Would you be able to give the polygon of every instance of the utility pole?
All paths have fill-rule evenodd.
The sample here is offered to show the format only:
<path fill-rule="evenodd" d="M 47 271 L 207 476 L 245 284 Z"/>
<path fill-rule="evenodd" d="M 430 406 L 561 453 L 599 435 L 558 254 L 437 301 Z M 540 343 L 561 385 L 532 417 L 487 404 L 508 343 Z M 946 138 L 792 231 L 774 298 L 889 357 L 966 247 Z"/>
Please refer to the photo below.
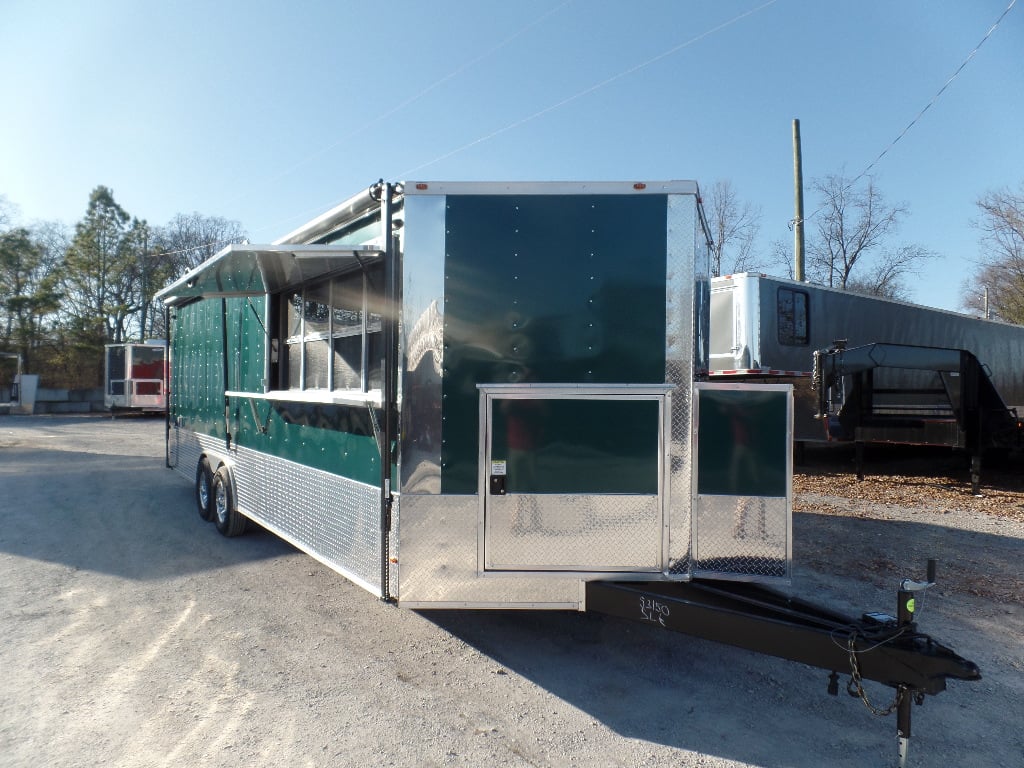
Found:
<path fill-rule="evenodd" d="M 797 281 L 803 282 L 805 278 L 804 271 L 804 216 L 801 143 L 799 119 L 793 119 L 793 133 L 795 214 L 794 221 L 794 276 Z"/>
<path fill-rule="evenodd" d="M 148 249 L 149 245 L 148 226 L 144 220 L 142 226 L 143 239 L 141 252 L 138 257 L 140 262 L 141 283 L 140 298 L 140 342 L 145 342 L 147 335 L 147 322 L 149 318 L 149 266 L 149 258 Z"/>

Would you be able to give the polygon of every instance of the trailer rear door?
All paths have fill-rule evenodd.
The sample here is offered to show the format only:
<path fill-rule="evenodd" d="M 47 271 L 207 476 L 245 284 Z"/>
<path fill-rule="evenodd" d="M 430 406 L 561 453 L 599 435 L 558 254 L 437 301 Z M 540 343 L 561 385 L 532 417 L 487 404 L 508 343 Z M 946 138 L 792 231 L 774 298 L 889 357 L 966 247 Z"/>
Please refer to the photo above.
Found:
<path fill-rule="evenodd" d="M 733 369 L 737 367 L 736 359 L 738 348 L 736 337 L 737 327 L 734 304 L 735 285 L 733 281 L 728 279 L 713 280 L 710 298 L 710 344 L 709 348 L 710 370 L 715 371 Z"/>
<path fill-rule="evenodd" d="M 655 572 L 662 569 L 665 557 L 664 468 L 667 387 L 522 385 L 497 387 L 481 386 L 481 571 Z"/>
<path fill-rule="evenodd" d="M 788 581 L 791 577 L 792 549 L 792 435 L 793 385 L 726 383 L 698 383 L 694 385 L 694 473 L 692 515 L 692 575 L 716 578 L 770 581 Z"/>

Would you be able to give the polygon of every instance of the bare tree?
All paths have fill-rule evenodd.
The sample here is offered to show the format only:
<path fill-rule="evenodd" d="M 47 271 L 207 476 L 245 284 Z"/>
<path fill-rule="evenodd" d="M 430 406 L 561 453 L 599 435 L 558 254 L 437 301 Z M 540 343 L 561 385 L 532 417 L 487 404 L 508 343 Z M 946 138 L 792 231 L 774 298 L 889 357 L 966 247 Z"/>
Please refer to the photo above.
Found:
<path fill-rule="evenodd" d="M 0 231 L 13 227 L 14 222 L 17 218 L 17 207 L 12 203 L 8 199 L 5 195 L 0 195 Z"/>
<path fill-rule="evenodd" d="M 983 254 L 973 279 L 965 283 L 962 290 L 962 307 L 984 312 L 986 291 L 988 298 L 987 309 L 989 314 L 1009 322 L 1024 324 L 1024 181 L 1018 193 L 1005 188 L 988 192 L 976 202 L 982 216 L 973 225 L 982 233 L 980 238 Z"/>
<path fill-rule="evenodd" d="M 173 265 L 172 273 L 179 275 L 197 266 L 214 255 L 228 244 L 241 242 L 247 237 L 239 222 L 213 216 L 207 216 L 195 212 L 191 214 L 176 214 L 169 223 L 158 231 L 159 245 L 164 257 Z"/>
<path fill-rule="evenodd" d="M 145 311 L 146 335 L 151 338 L 157 338 L 166 332 L 162 306 L 151 297 L 166 281 L 180 276 L 213 256 L 227 245 L 245 241 L 246 233 L 239 222 L 195 212 L 189 214 L 176 214 L 167 225 L 154 230 L 154 238 L 146 252 L 150 286 L 149 305 Z"/>
<path fill-rule="evenodd" d="M 747 202 L 740 202 L 732 183 L 727 180 L 717 180 L 706 195 L 706 211 L 713 241 L 711 252 L 711 264 L 712 276 L 748 271 L 759 268 L 754 256 L 754 243 L 760 228 L 761 209 Z"/>
<path fill-rule="evenodd" d="M 773 239 L 769 245 L 764 267 L 774 275 L 795 279 L 794 246 L 792 240 Z"/>
<path fill-rule="evenodd" d="M 811 183 L 821 202 L 819 209 L 813 217 L 813 234 L 807 245 L 808 274 L 814 282 L 841 289 L 899 298 L 906 297 L 905 276 L 916 272 L 922 262 L 935 255 L 920 245 L 906 244 L 893 247 L 888 243 L 898 230 L 902 218 L 909 213 L 905 205 L 891 205 L 886 202 L 871 177 L 867 177 L 866 187 L 858 187 L 841 175 L 831 175 Z"/>

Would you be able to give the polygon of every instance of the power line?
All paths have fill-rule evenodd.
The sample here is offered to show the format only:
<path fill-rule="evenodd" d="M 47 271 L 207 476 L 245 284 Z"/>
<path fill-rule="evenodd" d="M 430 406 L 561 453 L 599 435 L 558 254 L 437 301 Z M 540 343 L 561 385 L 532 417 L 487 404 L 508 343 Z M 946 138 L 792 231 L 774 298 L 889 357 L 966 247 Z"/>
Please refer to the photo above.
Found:
<path fill-rule="evenodd" d="M 961 63 L 932 98 L 924 107 L 906 126 L 875 159 L 870 162 L 865 169 L 858 173 L 850 183 L 843 189 L 844 193 L 865 176 L 882 160 L 903 136 L 931 109 L 933 105 L 950 85 L 964 70 L 995 30 L 1017 2 L 1017 0 L 1010 0 L 1010 4 L 999 16 L 980 41 Z M 806 218 L 812 218 L 821 212 L 824 208 L 820 208 Z"/>
<path fill-rule="evenodd" d="M 338 146 L 411 105 L 481 61 L 493 55 L 516 39 L 564 8 L 572 4 L 575 0 L 564 0 L 482 53 L 466 61 L 447 74 L 375 117 L 328 145 L 318 150 L 267 180 L 263 180 L 265 184 L 276 182 Z M 262 226 L 256 232 L 285 225 L 298 217 L 320 212 L 336 205 L 338 201 L 327 206 L 318 206 L 290 216 L 277 224 Z M 193 250 L 193 247 L 163 252 L 157 255 L 175 255 Z M 196 247 L 229 245 L 231 241 L 218 241 L 203 244 Z M 244 193 L 228 200 L 237 200 L 244 196 Z"/>
<path fill-rule="evenodd" d="M 502 127 L 428 161 L 395 175 L 396 178 L 406 178 L 411 174 L 484 142 L 549 113 L 637 72 L 682 50 L 774 4 L 778 0 L 770 0 L 759 6 L 747 11 L 653 57 L 557 102 L 526 117 L 518 119 Z"/>
<path fill-rule="evenodd" d="M 869 173 L 874 166 L 903 138 L 918 121 L 936 102 L 951 84 L 960 74 L 994 32 L 1015 4 L 1017 0 L 1012 0 L 996 21 L 989 29 L 981 40 L 925 106 L 881 153 L 851 182 L 851 186 Z"/>
<path fill-rule="evenodd" d="M 911 129 L 921 118 L 937 101 L 952 83 L 962 72 L 997 28 L 1013 7 L 1017 0 L 1012 0 L 979 42 L 931 99 L 908 124 L 871 163 L 843 188 L 842 194 L 844 194 L 869 173 L 883 158 Z M 803 220 L 806 221 L 813 218 L 823 210 L 825 206 L 821 206 Z M 791 229 L 796 220 L 790 220 Z"/>
<path fill-rule="evenodd" d="M 337 147 L 423 98 L 441 86 L 502 49 L 518 38 L 567 6 L 572 4 L 575 0 L 564 0 L 482 53 L 464 62 L 450 72 L 365 123 L 361 126 L 345 134 L 330 144 L 316 151 L 264 182 L 269 184 L 278 181 Z M 298 216 L 297 214 L 288 220 Z"/>
<path fill-rule="evenodd" d="M 639 71 L 680 51 L 776 3 L 778 0 L 769 0 L 756 7 L 742 13 L 649 59 L 628 68 L 587 88 L 527 116 L 516 120 L 511 123 L 441 155 L 397 174 L 389 174 L 389 178 L 406 179 L 413 173 L 491 139 L 538 118 Z M 568 4 L 567 1 L 533 23 L 534 24 Z M 322 211 L 332 206 L 327 206 L 309 210 Z M 295 214 L 285 221 L 291 221 L 299 216 Z"/>

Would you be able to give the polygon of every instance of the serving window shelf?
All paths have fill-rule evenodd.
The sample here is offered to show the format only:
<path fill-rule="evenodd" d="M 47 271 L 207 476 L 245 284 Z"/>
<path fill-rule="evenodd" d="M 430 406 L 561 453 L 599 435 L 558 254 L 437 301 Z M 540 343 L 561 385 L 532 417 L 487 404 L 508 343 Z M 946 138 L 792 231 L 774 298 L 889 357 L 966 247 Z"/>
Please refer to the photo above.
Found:
<path fill-rule="evenodd" d="M 356 390 L 351 391 L 309 390 L 277 390 L 266 392 L 225 391 L 225 396 L 277 402 L 293 402 L 336 405 L 367 406 L 381 407 L 382 401 L 381 391 L 377 389 L 364 392 Z"/>

